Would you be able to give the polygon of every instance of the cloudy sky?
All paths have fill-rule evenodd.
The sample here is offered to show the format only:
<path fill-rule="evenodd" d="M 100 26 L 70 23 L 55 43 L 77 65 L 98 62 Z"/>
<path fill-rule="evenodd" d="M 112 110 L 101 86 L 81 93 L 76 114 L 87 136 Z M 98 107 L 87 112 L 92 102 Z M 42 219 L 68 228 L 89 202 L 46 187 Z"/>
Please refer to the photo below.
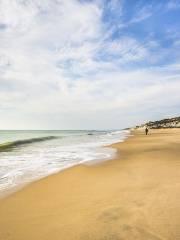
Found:
<path fill-rule="evenodd" d="M 180 115 L 180 0 L 70 0 L 0 0 L 0 129 L 117 129 L 135 125 L 145 121 Z"/>

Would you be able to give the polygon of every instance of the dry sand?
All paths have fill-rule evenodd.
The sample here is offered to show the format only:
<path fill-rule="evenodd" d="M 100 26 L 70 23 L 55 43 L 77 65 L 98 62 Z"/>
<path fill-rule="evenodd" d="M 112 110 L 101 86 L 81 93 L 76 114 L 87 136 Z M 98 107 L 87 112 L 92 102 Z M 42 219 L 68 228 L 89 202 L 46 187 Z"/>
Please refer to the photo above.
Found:
<path fill-rule="evenodd" d="M 0 201 L 0 240 L 137 240 L 180 240 L 180 130 L 176 129 L 170 129 L 168 130 L 157 130 L 151 131 L 150 135 L 146 136 L 141 132 L 136 131 L 130 138 L 123 143 L 113 145 L 120 152 L 115 160 L 108 161 L 102 164 L 87 166 L 80 166 L 74 167 L 31 184 L 23 189 Z"/>

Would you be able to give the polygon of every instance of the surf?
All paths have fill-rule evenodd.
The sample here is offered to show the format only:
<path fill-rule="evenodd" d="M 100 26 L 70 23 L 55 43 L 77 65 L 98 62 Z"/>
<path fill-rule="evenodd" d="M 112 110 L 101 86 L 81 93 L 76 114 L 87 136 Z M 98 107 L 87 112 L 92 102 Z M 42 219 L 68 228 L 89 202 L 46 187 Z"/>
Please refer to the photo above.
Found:
<path fill-rule="evenodd" d="M 6 150 L 10 148 L 17 147 L 23 145 L 25 145 L 33 143 L 46 141 L 51 140 L 59 138 L 55 136 L 47 136 L 45 137 L 41 137 L 26 139 L 13 141 L 2 143 L 0 145 L 0 151 L 2 151 Z"/>

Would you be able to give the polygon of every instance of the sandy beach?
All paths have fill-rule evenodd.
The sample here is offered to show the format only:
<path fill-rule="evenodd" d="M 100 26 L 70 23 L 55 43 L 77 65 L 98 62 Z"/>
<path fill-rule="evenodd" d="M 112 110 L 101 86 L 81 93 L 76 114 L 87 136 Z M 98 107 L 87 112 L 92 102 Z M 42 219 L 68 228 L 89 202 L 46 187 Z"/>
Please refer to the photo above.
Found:
<path fill-rule="evenodd" d="M 149 135 L 145 136 L 143 131 L 134 131 L 130 137 L 125 142 L 115 144 L 111 147 L 117 148 L 118 151 L 116 159 L 110 160 L 99 164 L 89 165 L 81 165 L 67 169 L 59 173 L 30 184 L 21 190 L 5 198 L 0 200 L 0 240 L 137 240 L 176 240 L 180 239 L 180 135 L 180 129 L 165 129 L 163 130 L 151 130 Z"/>

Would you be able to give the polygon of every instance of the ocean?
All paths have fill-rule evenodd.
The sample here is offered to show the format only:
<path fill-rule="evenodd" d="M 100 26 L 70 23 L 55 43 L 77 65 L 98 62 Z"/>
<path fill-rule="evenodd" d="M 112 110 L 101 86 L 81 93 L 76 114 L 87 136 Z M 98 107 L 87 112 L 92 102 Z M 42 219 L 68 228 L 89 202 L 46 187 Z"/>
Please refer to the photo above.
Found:
<path fill-rule="evenodd" d="M 34 130 L 30 131 L 22 130 L 16 130 L 6 131 L 0 131 L 0 195 L 13 191 L 17 188 L 33 181 L 57 172 L 66 168 L 83 163 L 93 163 L 93 161 L 101 161 L 111 159 L 115 156 L 117 150 L 105 146 L 122 141 L 128 136 L 129 132 L 128 130 L 111 131 L 74 131 L 66 130 L 68 131 L 54 130 Z"/>

